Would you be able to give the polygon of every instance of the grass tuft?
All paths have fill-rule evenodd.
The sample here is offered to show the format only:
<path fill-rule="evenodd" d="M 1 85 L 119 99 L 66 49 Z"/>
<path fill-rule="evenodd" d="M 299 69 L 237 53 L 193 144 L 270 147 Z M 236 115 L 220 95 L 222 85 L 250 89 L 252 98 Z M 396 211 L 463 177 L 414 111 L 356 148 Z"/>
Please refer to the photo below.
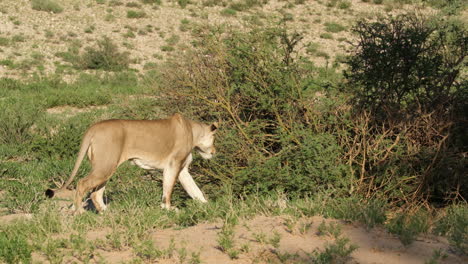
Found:
<path fill-rule="evenodd" d="M 32 3 L 32 9 L 40 11 L 50 12 L 55 14 L 60 13 L 63 11 L 63 7 L 61 5 L 54 1 L 50 0 L 32 0 L 31 5 Z"/>

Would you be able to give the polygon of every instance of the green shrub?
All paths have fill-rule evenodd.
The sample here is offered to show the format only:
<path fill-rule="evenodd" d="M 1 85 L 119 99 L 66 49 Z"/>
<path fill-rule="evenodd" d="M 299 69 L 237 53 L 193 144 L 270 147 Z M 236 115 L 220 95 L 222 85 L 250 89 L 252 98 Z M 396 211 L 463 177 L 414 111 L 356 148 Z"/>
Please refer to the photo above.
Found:
<path fill-rule="evenodd" d="M 455 18 L 423 17 L 412 14 L 406 14 L 395 17 L 389 16 L 372 22 L 360 20 L 352 30 L 359 36 L 357 48 L 347 62 L 349 67 L 345 72 L 345 76 L 349 82 L 349 92 L 353 94 L 355 128 L 359 126 L 361 130 L 354 130 L 361 143 L 371 147 L 365 150 L 356 144 L 349 142 L 347 146 L 353 146 L 352 159 L 360 179 L 357 187 L 362 190 L 385 190 L 386 195 L 392 199 L 403 201 L 403 197 L 441 202 L 455 192 L 466 198 L 468 194 L 468 188 L 457 190 L 455 186 L 466 186 L 467 177 L 461 177 L 463 168 L 460 152 L 467 145 L 468 137 L 461 131 L 467 127 L 461 121 L 466 114 L 468 93 L 466 79 L 463 75 L 468 47 L 468 32 L 465 26 Z"/>
<path fill-rule="evenodd" d="M 308 123 L 304 117 L 304 107 L 302 99 L 321 81 L 311 81 L 316 71 L 309 62 L 295 59 L 295 47 L 302 38 L 299 34 L 288 33 L 283 27 L 253 27 L 247 32 L 234 31 L 225 35 L 210 29 L 201 33 L 198 46 L 203 49 L 174 65 L 169 66 L 164 74 L 168 81 L 163 85 L 173 97 L 169 97 L 167 103 L 171 112 L 180 111 L 203 120 L 215 120 L 219 118 L 226 122 L 219 135 L 217 163 L 223 165 L 211 167 L 210 171 L 202 173 L 209 176 L 200 179 L 205 185 L 209 191 L 220 191 L 215 185 L 230 183 L 237 194 L 244 192 L 265 194 L 279 188 L 290 195 L 301 195 L 334 186 L 338 189 L 349 187 L 345 167 L 340 161 L 343 151 L 334 135 L 314 132 L 313 123 Z M 195 160 L 194 171 L 196 173 L 202 161 Z M 327 71 L 328 76 L 334 75 Z M 182 98 L 177 94 L 184 94 Z"/>
<path fill-rule="evenodd" d="M 457 95 L 457 91 L 461 91 L 462 87 L 457 82 L 464 59 L 467 55 L 468 41 L 468 31 L 459 21 L 449 20 L 428 19 L 411 14 L 407 14 L 399 16 L 383 18 L 376 22 L 359 21 L 352 31 L 361 37 L 354 55 L 349 61 L 350 70 L 346 72 L 346 76 L 355 86 L 358 100 L 360 105 L 373 109 L 379 108 L 383 105 L 396 106 L 408 108 L 416 104 L 433 107 Z"/>
<path fill-rule="evenodd" d="M 43 11 L 55 13 L 61 13 L 63 10 L 63 8 L 56 2 L 52 0 L 32 0 L 31 5 L 32 3 L 32 9 L 40 11 Z"/>
<path fill-rule="evenodd" d="M 87 69 L 100 69 L 110 71 L 117 71 L 129 68 L 128 67 L 129 61 L 128 53 L 123 52 L 119 52 L 118 47 L 108 37 L 104 37 L 97 42 L 97 47 L 89 47 L 85 49 L 85 53 L 81 55 L 80 59 L 74 64 L 80 68 Z"/>

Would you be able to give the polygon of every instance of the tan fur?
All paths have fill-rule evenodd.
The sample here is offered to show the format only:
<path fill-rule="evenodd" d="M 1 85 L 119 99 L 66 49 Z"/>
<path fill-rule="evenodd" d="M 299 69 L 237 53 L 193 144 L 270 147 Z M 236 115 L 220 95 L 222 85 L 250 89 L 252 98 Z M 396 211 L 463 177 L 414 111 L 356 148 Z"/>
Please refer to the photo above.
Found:
<path fill-rule="evenodd" d="M 78 181 L 74 201 L 75 210 L 83 212 L 82 199 L 88 192 L 92 191 L 91 197 L 98 212 L 106 209 L 102 197 L 106 183 L 120 164 L 128 160 L 145 169 L 163 169 L 163 208 L 171 208 L 171 193 L 178 178 L 182 185 L 192 198 L 205 202 L 205 198 L 187 170 L 192 160 L 192 151 L 195 147 L 204 158 L 210 158 L 216 152 L 213 145 L 214 137 L 218 124 L 208 125 L 188 120 L 178 113 L 167 119 L 157 120 L 108 120 L 99 122 L 90 127 L 84 135 L 78 157 L 71 175 L 67 181 L 58 191 L 66 189 L 73 180 L 86 153 L 90 161 L 92 168 L 88 176 Z M 53 190 L 48 190 L 46 194 L 51 197 L 55 194 Z"/>

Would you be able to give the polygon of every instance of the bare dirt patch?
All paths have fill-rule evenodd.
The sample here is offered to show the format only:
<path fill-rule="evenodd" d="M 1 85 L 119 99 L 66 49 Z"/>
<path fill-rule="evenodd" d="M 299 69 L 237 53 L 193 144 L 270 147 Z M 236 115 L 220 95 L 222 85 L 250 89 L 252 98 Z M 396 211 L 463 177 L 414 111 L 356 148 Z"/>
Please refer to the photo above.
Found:
<path fill-rule="evenodd" d="M 289 232 L 285 226 L 285 217 L 276 217 L 258 216 L 252 219 L 243 221 L 235 228 L 235 242 L 236 246 L 248 245 L 249 251 L 240 254 L 238 259 L 230 259 L 228 255 L 219 249 L 218 234 L 222 227 L 222 223 L 206 223 L 179 230 L 173 229 L 155 230 L 152 235 L 153 240 L 158 248 L 168 248 L 172 238 L 178 248 L 185 247 L 188 252 L 199 252 L 202 263 L 233 263 L 237 264 L 254 262 L 261 263 L 267 263 L 278 260 L 277 253 L 284 254 L 298 254 L 300 259 L 308 261 L 307 253 L 311 253 L 315 250 L 323 250 L 327 243 L 333 243 L 334 239 L 329 236 L 317 234 L 317 228 L 321 223 L 337 222 L 343 226 L 343 236 L 348 237 L 352 243 L 359 247 L 351 256 L 350 263 L 423 263 L 430 259 L 435 250 L 449 251 L 448 242 L 439 237 L 423 237 L 406 248 L 394 235 L 390 234 L 381 228 L 375 228 L 368 231 L 360 225 L 347 224 L 340 221 L 328 219 L 318 216 L 298 220 L 300 221 L 312 223 L 310 229 L 303 233 L 296 232 Z M 268 241 L 274 233 L 279 234 L 281 238 L 277 249 L 267 242 L 259 242 L 257 238 L 263 234 Z M 446 258 L 439 263 L 466 263 L 467 259 L 449 253 Z M 167 259 L 160 263 L 174 263 L 175 259 Z"/>

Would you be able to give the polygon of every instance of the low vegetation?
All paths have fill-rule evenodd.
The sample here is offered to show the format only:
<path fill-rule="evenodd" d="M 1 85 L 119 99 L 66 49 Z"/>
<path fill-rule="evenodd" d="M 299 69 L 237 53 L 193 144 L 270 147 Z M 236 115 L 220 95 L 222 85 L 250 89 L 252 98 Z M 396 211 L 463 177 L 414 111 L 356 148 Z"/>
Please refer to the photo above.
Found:
<path fill-rule="evenodd" d="M 60 13 L 63 11 L 63 7 L 58 3 L 56 1 L 50 0 L 33 0 L 31 1 L 32 9 L 36 10 L 48 12 L 55 13 L 55 14 Z"/>

